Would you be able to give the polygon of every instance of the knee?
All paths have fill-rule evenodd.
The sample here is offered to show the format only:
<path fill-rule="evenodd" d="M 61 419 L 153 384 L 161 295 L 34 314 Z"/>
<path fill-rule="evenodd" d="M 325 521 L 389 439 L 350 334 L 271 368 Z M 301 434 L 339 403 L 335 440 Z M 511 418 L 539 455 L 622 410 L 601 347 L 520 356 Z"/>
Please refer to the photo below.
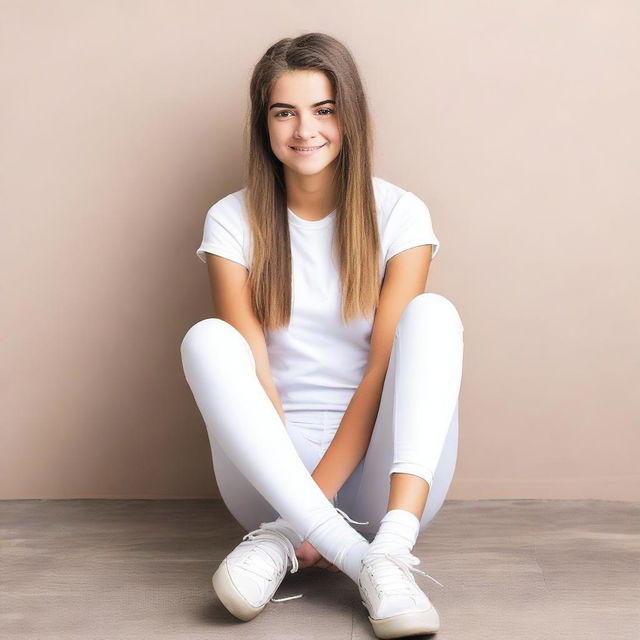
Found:
<path fill-rule="evenodd" d="M 209 357 L 212 351 L 220 352 L 224 349 L 225 353 L 230 349 L 243 348 L 246 341 L 244 337 L 233 325 L 218 318 L 207 318 L 198 322 L 189 328 L 182 340 L 180 347 L 180 353 L 183 358 L 189 354 L 206 352 Z"/>
<path fill-rule="evenodd" d="M 458 327 L 461 331 L 465 330 L 459 313 L 456 307 L 449 299 L 442 295 L 431 292 L 425 292 L 413 298 L 404 310 L 401 320 L 407 317 L 419 317 L 420 321 L 437 322 L 443 322 L 452 324 Z"/>

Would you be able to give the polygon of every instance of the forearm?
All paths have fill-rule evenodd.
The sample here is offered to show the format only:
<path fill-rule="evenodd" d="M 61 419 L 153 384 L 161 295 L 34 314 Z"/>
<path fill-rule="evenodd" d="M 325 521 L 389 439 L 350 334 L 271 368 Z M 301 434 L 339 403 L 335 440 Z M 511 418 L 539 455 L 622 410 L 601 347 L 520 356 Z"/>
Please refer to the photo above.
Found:
<path fill-rule="evenodd" d="M 370 372 L 365 375 L 354 393 L 331 443 L 311 475 L 328 499 L 332 499 L 366 453 L 378 413 L 385 376 L 385 372 Z"/>

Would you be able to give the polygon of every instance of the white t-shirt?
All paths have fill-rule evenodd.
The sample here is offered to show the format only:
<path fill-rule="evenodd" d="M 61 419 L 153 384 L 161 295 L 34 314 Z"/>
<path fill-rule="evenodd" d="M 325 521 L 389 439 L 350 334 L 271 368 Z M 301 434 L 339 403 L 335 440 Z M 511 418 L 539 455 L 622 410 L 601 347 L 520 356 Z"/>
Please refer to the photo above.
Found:
<path fill-rule="evenodd" d="M 317 221 L 304 220 L 288 209 L 292 261 L 293 301 L 290 325 L 280 330 L 266 332 L 267 347 L 272 374 L 285 412 L 293 410 L 318 410 L 345 411 L 362 378 L 367 364 L 373 320 L 362 316 L 353 320 L 346 326 L 342 325 L 339 271 L 331 250 L 336 210 Z M 381 243 L 381 285 L 387 260 L 401 251 L 420 245 L 433 244 L 432 258 L 438 254 L 439 242 L 433 230 L 429 209 L 416 195 L 378 177 L 372 177 Z M 206 215 L 202 243 L 195 253 L 206 264 L 206 253 L 212 253 L 239 263 L 248 269 L 251 263 L 251 242 L 248 218 L 244 205 L 245 188 L 224 197 L 211 206 Z"/>

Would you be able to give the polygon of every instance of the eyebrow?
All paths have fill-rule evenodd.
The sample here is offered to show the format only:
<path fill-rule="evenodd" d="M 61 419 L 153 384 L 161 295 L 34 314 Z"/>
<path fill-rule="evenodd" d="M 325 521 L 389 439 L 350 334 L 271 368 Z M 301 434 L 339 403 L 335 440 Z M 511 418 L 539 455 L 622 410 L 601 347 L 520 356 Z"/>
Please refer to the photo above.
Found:
<path fill-rule="evenodd" d="M 298 108 L 293 105 L 285 103 L 273 103 L 269 108 L 270 111 L 273 108 L 289 108 L 294 109 Z M 311 107 L 317 107 L 329 103 L 335 104 L 335 100 L 328 99 L 312 104 Z"/>

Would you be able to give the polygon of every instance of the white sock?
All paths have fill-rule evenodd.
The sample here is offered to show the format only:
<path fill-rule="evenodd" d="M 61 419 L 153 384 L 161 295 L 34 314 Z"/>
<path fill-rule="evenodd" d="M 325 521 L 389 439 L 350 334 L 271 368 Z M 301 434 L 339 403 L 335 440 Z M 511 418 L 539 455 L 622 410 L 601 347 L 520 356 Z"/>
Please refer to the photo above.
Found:
<path fill-rule="evenodd" d="M 353 580 L 358 585 L 362 559 L 369 552 L 370 544 L 363 536 L 362 540 L 357 541 L 350 547 L 346 551 L 344 555 L 343 566 L 341 570 Z"/>
<path fill-rule="evenodd" d="M 362 558 L 367 554 L 370 544 L 363 536 L 350 526 L 345 519 L 333 510 L 331 517 L 315 530 L 309 541 L 318 551 L 328 545 L 329 549 L 325 549 L 326 558 L 354 581 L 358 582 Z M 277 525 L 279 530 L 290 540 L 295 548 L 301 545 L 303 541 L 286 519 L 280 517 L 272 523 Z"/>
<path fill-rule="evenodd" d="M 311 532 L 307 538 L 312 545 L 330 562 L 347 575 L 357 584 L 359 577 L 362 559 L 368 551 L 370 545 L 368 541 L 347 522 L 333 507 L 329 518 Z"/>
<path fill-rule="evenodd" d="M 410 552 L 415 544 L 419 533 L 420 525 L 419 519 L 411 512 L 401 509 L 392 509 L 382 518 L 380 527 L 374 539 L 371 543 L 369 548 L 369 552 L 383 553 L 396 551 L 405 552 Z"/>

